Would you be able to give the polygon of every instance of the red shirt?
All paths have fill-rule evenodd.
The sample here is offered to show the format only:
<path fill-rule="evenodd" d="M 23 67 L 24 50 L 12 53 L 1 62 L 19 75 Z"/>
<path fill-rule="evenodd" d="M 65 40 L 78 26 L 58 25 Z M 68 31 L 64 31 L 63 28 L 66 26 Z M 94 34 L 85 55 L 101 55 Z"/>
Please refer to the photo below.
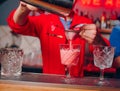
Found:
<path fill-rule="evenodd" d="M 44 73 L 53 74 L 65 74 L 65 70 L 64 65 L 61 64 L 60 57 L 59 48 L 59 44 L 62 44 L 67 43 L 66 37 L 65 34 L 64 27 L 60 21 L 58 16 L 53 14 L 42 14 L 38 16 L 29 16 L 28 19 L 27 23 L 25 25 L 21 26 L 17 24 L 15 24 L 13 20 L 13 16 L 14 12 L 12 12 L 9 16 L 7 22 L 8 20 L 8 24 L 11 28 L 11 29 L 17 33 L 24 35 L 34 36 L 39 38 L 40 39 L 43 61 L 43 71 Z M 71 69 L 71 75 L 73 76 L 77 76 L 82 77 L 83 75 L 83 66 L 84 60 L 85 44 L 85 40 L 81 38 L 78 36 L 73 40 L 73 44 L 81 44 L 81 47 L 80 60 L 77 66 L 73 66 Z M 87 19 L 87 18 L 76 15 L 74 15 L 73 20 L 71 24 L 71 27 L 77 24 L 90 23 L 92 23 L 91 20 Z M 61 36 L 63 37 L 58 37 L 58 35 Z M 56 36 L 53 36 L 54 35 Z"/>

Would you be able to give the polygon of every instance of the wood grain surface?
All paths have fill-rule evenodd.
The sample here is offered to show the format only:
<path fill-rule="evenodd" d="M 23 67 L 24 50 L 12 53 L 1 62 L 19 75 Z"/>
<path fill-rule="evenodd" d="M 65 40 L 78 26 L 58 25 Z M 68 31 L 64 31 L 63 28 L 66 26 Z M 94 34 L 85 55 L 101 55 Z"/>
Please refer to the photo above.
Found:
<path fill-rule="evenodd" d="M 16 81 L 4 80 L 0 80 L 0 91 L 120 91 L 120 88 L 105 87 L 101 87 L 87 86 L 73 85 L 64 84 L 64 85 L 62 84 L 58 84 L 44 83 L 28 82 L 24 81 Z"/>

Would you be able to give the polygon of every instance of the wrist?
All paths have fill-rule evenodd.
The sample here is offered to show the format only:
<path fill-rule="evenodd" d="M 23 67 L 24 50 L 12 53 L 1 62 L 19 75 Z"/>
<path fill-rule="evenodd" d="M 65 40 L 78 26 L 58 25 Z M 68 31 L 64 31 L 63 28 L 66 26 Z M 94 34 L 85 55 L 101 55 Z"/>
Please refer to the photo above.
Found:
<path fill-rule="evenodd" d="M 27 7 L 20 5 L 19 6 L 16 10 L 13 17 L 14 22 L 20 25 L 24 25 L 27 21 L 27 17 L 30 12 L 29 8 L 28 10 Z"/>
<path fill-rule="evenodd" d="M 28 15 L 30 12 L 30 10 L 28 9 L 26 4 L 20 4 L 17 10 L 19 11 L 19 13 L 23 14 L 26 15 L 24 14 Z"/>

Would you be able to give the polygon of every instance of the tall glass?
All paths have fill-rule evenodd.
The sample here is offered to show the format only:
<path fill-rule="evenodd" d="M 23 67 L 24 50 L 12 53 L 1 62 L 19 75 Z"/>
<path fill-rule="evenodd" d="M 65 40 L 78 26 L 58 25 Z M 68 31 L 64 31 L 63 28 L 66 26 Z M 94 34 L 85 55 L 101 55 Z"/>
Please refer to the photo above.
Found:
<path fill-rule="evenodd" d="M 0 50 L 0 54 L 1 68 L 1 75 L 4 76 L 8 76 L 6 77 L 13 76 L 17 76 L 21 75 L 22 68 L 23 54 L 23 50 L 18 48 L 3 48 L 1 49 Z"/>
<path fill-rule="evenodd" d="M 65 64 L 66 74 L 66 79 L 70 79 L 71 78 L 70 73 L 71 66 L 76 65 L 77 65 L 78 62 L 80 57 L 80 45 L 78 44 L 71 44 L 73 45 L 65 44 L 61 44 L 60 46 L 60 50 L 61 62 L 64 66 Z"/>
<path fill-rule="evenodd" d="M 95 45 L 94 48 L 93 52 L 94 60 L 94 65 L 99 68 L 100 68 L 100 77 L 97 83 L 99 85 L 106 85 L 110 83 L 106 80 L 104 80 L 104 69 L 106 68 L 110 68 L 112 66 L 114 55 L 115 48 L 111 46 L 107 46 Z"/>

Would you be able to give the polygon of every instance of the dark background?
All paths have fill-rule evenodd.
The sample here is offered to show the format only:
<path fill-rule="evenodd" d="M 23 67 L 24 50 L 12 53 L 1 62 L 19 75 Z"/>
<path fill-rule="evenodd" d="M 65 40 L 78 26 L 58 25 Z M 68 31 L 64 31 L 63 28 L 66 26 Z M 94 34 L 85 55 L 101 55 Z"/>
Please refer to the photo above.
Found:
<path fill-rule="evenodd" d="M 0 25 L 7 25 L 6 19 L 8 16 L 11 10 L 12 10 L 18 6 L 19 0 L 0 0 Z M 3 1 L 4 1 L 4 2 L 3 3 Z"/>

